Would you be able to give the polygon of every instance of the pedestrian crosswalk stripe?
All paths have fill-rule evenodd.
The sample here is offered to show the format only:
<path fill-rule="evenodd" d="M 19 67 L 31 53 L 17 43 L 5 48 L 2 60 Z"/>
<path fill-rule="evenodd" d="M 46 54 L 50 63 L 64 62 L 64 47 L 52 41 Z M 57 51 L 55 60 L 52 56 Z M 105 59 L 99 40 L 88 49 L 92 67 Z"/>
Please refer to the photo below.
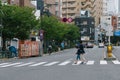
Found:
<path fill-rule="evenodd" d="M 3 65 L 10 64 L 8 63 L 1 63 L 0 66 Z"/>
<path fill-rule="evenodd" d="M 6 63 L 0 63 L 0 68 L 8 67 L 12 67 L 10 66 L 15 67 L 19 67 L 26 66 L 30 67 L 41 66 L 54 66 L 52 65 L 62 66 L 69 65 L 67 64 L 71 63 L 71 65 L 80 65 L 81 63 L 81 61 L 78 61 L 77 64 L 74 64 L 74 61 L 70 60 L 66 60 L 68 61 L 59 62 L 61 61 L 46 62 L 47 61 L 43 62 L 25 62 L 27 63 L 21 62 L 17 62 L 13 63 L 15 62 L 11 63 L 13 62 L 8 63 L 10 62 Z M 88 60 L 85 65 L 94 65 L 95 64 L 95 62 L 94 60 Z M 101 65 L 107 65 L 108 64 L 106 60 L 99 60 L 101 61 L 97 62 L 96 63 L 99 63 Z M 114 63 L 112 64 L 120 64 L 120 61 L 118 60 L 114 60 L 110 61 Z"/>
<path fill-rule="evenodd" d="M 63 66 L 68 64 L 72 61 L 67 61 L 63 62 L 57 65 L 62 66 Z"/>
<path fill-rule="evenodd" d="M 94 63 L 94 61 L 89 61 L 85 64 L 88 65 L 93 65 Z"/>
<path fill-rule="evenodd" d="M 43 65 L 46 66 L 50 66 L 60 62 L 56 61 L 54 62 L 53 62 Z"/>
<path fill-rule="evenodd" d="M 41 63 L 37 63 L 29 66 L 37 66 L 42 65 L 48 62 L 39 62 Z"/>
<path fill-rule="evenodd" d="M 117 60 L 116 60 L 111 61 L 115 64 L 120 64 L 120 62 Z"/>
<path fill-rule="evenodd" d="M 100 60 L 100 64 L 104 64 L 103 65 L 107 64 L 107 61 L 105 60 Z"/>
<path fill-rule="evenodd" d="M 26 63 L 14 66 L 15 67 L 20 67 L 32 64 L 35 62 L 28 62 L 30 63 Z"/>
<path fill-rule="evenodd" d="M 78 61 L 77 64 L 75 64 L 75 61 L 72 65 L 77 65 L 81 64 L 82 61 Z"/>
<path fill-rule="evenodd" d="M 0 67 L 7 67 L 20 64 L 22 63 L 11 63 L 13 64 L 8 64 L 1 66 Z"/>

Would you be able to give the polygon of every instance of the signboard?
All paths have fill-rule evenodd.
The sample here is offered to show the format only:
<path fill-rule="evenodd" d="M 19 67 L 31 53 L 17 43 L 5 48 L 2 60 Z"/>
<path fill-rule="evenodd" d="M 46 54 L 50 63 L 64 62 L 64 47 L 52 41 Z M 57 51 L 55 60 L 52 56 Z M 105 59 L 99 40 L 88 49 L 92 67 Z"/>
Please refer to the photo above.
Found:
<path fill-rule="evenodd" d="M 80 16 L 83 17 L 90 17 L 90 12 L 87 10 L 81 10 L 80 12 Z"/>
<path fill-rule="evenodd" d="M 40 30 L 39 32 L 40 40 L 42 41 L 44 36 L 44 34 L 43 36 L 44 30 Z"/>
<path fill-rule="evenodd" d="M 86 41 L 90 40 L 90 37 L 88 36 L 81 36 L 81 40 Z"/>
<path fill-rule="evenodd" d="M 106 36 L 113 36 L 113 32 L 106 32 Z"/>
<path fill-rule="evenodd" d="M 43 10 L 44 6 L 44 1 L 42 0 L 37 0 L 37 9 L 39 10 Z"/>
<path fill-rule="evenodd" d="M 32 41 L 31 44 L 31 56 L 38 56 L 39 54 L 39 43 L 36 41 Z"/>
<path fill-rule="evenodd" d="M 114 34 L 116 36 L 120 36 L 120 31 L 115 31 Z"/>
<path fill-rule="evenodd" d="M 73 21 L 71 17 L 69 18 L 68 19 L 67 21 L 69 22 L 69 23 Z"/>
<path fill-rule="evenodd" d="M 19 41 L 19 58 L 28 57 L 34 56 L 38 56 L 39 54 L 39 46 L 38 42 L 34 41 L 24 40 L 26 41 Z"/>

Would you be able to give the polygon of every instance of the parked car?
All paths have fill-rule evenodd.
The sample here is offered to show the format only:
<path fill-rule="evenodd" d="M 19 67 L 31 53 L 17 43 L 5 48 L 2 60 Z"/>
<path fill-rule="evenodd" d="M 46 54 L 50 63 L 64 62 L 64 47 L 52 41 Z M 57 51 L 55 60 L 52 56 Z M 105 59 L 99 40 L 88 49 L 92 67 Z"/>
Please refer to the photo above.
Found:
<path fill-rule="evenodd" d="M 98 47 L 100 48 L 104 48 L 104 43 L 99 43 Z"/>
<path fill-rule="evenodd" d="M 89 42 L 86 44 L 86 48 L 93 48 L 94 47 L 93 43 Z"/>

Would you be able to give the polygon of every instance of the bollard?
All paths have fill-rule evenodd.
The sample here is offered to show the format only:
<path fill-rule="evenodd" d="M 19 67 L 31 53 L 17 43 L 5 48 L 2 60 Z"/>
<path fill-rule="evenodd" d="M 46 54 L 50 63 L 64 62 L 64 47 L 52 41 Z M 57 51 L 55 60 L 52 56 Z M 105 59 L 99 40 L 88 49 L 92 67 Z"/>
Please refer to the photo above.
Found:
<path fill-rule="evenodd" d="M 112 57 L 112 47 L 113 46 L 109 45 L 107 47 L 107 55 L 108 57 Z"/>

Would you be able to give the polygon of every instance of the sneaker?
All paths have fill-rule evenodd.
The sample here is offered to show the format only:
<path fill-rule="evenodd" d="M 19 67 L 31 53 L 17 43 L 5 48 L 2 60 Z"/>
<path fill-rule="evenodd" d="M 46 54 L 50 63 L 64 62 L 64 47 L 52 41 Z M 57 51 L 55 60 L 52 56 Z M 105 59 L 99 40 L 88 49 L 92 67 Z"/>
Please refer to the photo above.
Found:
<path fill-rule="evenodd" d="M 77 62 L 74 62 L 74 64 L 77 64 Z"/>
<path fill-rule="evenodd" d="M 84 64 L 84 62 L 81 62 L 81 64 Z"/>

